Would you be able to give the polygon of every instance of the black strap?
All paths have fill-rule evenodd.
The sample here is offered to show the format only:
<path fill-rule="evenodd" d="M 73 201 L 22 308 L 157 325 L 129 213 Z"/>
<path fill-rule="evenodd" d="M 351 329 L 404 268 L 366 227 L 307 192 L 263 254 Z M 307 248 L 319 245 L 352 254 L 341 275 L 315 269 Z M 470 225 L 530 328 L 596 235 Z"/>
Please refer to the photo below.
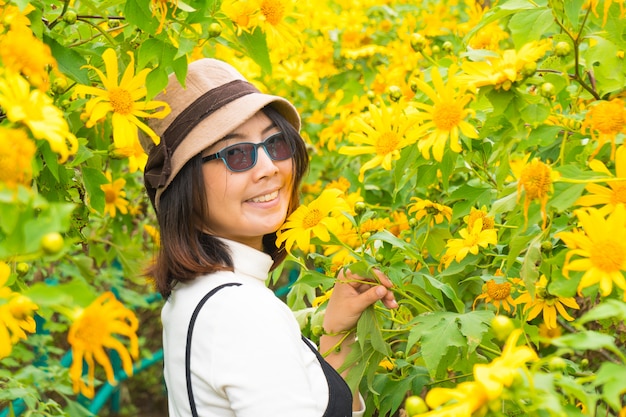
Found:
<path fill-rule="evenodd" d="M 191 317 L 187 333 L 185 361 L 186 373 L 186 382 L 191 411 L 193 417 L 198 417 L 198 415 L 192 389 L 191 378 L 191 369 L 190 365 L 191 355 L 191 343 L 195 322 L 200 311 L 203 306 L 210 297 L 223 288 L 231 286 L 238 286 L 242 284 L 238 283 L 225 283 L 213 289 L 202 298 L 196 307 Z"/>

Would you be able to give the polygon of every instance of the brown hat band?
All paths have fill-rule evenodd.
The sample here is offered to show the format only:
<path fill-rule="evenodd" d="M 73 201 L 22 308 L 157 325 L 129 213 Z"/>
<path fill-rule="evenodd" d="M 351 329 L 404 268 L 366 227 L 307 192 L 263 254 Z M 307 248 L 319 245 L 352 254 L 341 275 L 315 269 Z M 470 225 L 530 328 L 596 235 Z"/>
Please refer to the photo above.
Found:
<path fill-rule="evenodd" d="M 157 189 L 166 185 L 171 171 L 171 162 L 174 151 L 191 131 L 195 127 L 204 119 L 225 105 L 243 96 L 253 93 L 260 93 L 258 89 L 248 82 L 244 80 L 237 79 L 208 91 L 199 97 L 177 116 L 162 135 L 160 144 L 151 149 L 144 172 L 144 179 L 149 195 L 153 201 Z"/>

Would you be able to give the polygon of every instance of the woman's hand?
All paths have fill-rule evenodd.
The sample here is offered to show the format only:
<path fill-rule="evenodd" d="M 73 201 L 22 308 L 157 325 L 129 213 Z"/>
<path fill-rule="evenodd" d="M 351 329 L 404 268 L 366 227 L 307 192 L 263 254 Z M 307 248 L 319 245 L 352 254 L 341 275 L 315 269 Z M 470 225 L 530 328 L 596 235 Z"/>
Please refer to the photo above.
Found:
<path fill-rule="evenodd" d="M 365 278 L 348 270 L 341 270 L 338 275 L 337 280 L 327 306 L 324 318 L 324 331 L 330 334 L 339 333 L 351 330 L 355 327 L 362 313 L 365 309 L 380 299 L 387 308 L 397 308 L 398 306 L 393 293 L 390 289 L 393 283 L 380 271 L 374 270 L 377 280 L 370 278 Z"/>

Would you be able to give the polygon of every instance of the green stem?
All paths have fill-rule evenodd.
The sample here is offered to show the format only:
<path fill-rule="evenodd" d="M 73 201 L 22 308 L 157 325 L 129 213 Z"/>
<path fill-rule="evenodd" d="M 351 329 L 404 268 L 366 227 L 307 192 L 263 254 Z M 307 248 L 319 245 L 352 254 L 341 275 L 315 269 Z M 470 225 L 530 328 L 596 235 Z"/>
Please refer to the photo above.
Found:
<path fill-rule="evenodd" d="M 110 44 L 115 45 L 117 45 L 116 44 L 115 40 L 111 37 L 109 33 L 101 27 L 99 25 L 95 24 L 89 20 L 84 19 L 81 15 L 78 19 L 87 24 L 98 31 L 101 35 L 105 37 Z M 118 28 L 115 28 L 115 30 L 119 30 L 119 26 Z"/>

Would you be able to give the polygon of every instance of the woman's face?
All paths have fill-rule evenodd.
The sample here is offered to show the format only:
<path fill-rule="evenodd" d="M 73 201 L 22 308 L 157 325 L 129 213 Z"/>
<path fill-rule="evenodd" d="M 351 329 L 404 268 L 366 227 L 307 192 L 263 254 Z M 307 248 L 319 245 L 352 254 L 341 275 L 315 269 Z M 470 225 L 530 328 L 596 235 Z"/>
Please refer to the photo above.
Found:
<path fill-rule="evenodd" d="M 242 172 L 231 172 L 222 159 L 216 159 L 203 163 L 203 170 L 208 206 L 208 220 L 206 224 L 209 233 L 245 244 L 262 251 L 262 239 L 264 235 L 275 232 L 284 222 L 290 201 L 293 165 L 292 158 L 276 161 L 271 159 L 262 146 L 257 148 L 257 159 L 254 167 Z M 270 136 L 280 131 L 264 113 L 260 111 L 251 118 L 202 153 L 203 157 L 218 152 L 228 146 L 244 142 L 260 143 Z"/>

